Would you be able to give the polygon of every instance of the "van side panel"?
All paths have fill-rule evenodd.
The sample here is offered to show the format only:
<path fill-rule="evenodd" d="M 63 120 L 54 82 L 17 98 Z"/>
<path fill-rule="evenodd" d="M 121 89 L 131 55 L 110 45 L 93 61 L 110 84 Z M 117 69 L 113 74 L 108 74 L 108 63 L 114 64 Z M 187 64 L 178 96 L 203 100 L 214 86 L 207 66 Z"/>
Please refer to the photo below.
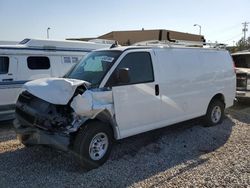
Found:
<path fill-rule="evenodd" d="M 232 60 L 227 52 L 218 50 L 212 50 L 181 48 L 176 49 L 165 49 L 155 50 L 156 55 L 158 58 L 158 62 L 160 79 L 159 83 L 162 102 L 162 115 L 164 124 L 174 123 L 201 116 L 205 114 L 209 103 L 213 96 L 219 93 L 223 94 L 225 97 L 225 102 L 227 107 L 232 106 L 235 92 L 235 76 L 232 67 Z"/>
<path fill-rule="evenodd" d="M 210 94 L 210 98 L 212 98 L 215 94 L 219 93 L 223 94 L 225 102 L 226 108 L 232 106 L 235 98 L 236 88 L 236 75 L 234 71 L 234 64 L 230 55 L 229 52 L 220 50 L 215 50 L 211 51 L 207 50 L 207 52 L 201 50 L 200 57 L 200 61 L 203 62 L 203 71 L 207 76 L 213 72 L 215 72 L 214 73 L 211 80 L 210 76 L 210 81 L 208 81 Z M 209 73 L 209 67 L 211 71 L 211 73 Z"/>

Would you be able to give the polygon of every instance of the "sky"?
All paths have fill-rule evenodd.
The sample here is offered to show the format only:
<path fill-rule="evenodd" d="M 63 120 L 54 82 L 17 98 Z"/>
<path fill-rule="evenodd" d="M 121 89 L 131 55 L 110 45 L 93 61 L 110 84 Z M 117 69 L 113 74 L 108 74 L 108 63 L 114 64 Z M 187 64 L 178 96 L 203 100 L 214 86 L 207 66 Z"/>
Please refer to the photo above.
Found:
<path fill-rule="evenodd" d="M 212 42 L 219 41 L 217 42 L 226 43 L 231 45 L 239 40 L 243 35 L 242 29 L 243 27 L 242 23 L 246 21 L 250 23 L 250 0 L 173 0 L 175 1 L 166 0 L 79 0 L 0 0 L 0 40 L 5 40 L 20 41 L 25 38 L 47 38 L 47 28 L 50 27 L 49 35 L 51 39 L 95 37 L 113 31 L 125 30 L 156 29 L 165 29 L 195 34 L 199 34 L 199 27 L 193 25 L 196 24 L 201 25 L 201 34 L 204 35 L 207 41 Z M 250 32 L 247 32 L 247 36 L 250 36 Z"/>

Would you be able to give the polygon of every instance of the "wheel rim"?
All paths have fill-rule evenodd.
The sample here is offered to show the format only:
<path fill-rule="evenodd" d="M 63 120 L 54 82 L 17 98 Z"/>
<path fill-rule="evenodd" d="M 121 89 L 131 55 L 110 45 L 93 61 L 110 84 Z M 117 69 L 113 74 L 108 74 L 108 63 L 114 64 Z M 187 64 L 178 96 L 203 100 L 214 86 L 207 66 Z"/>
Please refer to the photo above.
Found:
<path fill-rule="evenodd" d="M 211 115 L 211 119 L 213 123 L 218 123 L 220 121 L 221 117 L 221 112 L 222 114 L 220 106 L 215 106 L 212 111 Z"/>
<path fill-rule="evenodd" d="M 109 142 L 108 143 L 108 138 L 107 134 L 103 133 L 99 133 L 95 135 L 91 141 L 89 148 L 89 154 L 91 159 L 94 160 L 99 160 L 104 156 L 107 151 Z"/>

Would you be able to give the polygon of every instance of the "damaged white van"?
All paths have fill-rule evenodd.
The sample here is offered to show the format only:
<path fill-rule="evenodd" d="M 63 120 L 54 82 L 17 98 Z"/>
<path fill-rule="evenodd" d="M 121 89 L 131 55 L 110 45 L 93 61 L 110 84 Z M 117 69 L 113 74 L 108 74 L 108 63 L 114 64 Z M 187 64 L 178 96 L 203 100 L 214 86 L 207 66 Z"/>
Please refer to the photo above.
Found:
<path fill-rule="evenodd" d="M 139 47 L 132 46 L 128 47 L 119 47 L 91 52 L 64 78 L 51 78 L 32 81 L 25 84 L 25 91 L 20 95 L 16 105 L 16 112 L 15 129 L 19 139 L 25 146 L 36 144 L 50 145 L 61 149 L 73 151 L 80 162 L 85 168 L 90 169 L 98 167 L 108 159 L 113 141 L 190 119 L 203 116 L 206 121 L 206 125 L 215 125 L 222 121 L 225 108 L 232 106 L 235 96 L 236 81 L 232 58 L 227 51 L 219 49 L 191 48 L 183 47 L 157 47 L 143 46 Z"/>

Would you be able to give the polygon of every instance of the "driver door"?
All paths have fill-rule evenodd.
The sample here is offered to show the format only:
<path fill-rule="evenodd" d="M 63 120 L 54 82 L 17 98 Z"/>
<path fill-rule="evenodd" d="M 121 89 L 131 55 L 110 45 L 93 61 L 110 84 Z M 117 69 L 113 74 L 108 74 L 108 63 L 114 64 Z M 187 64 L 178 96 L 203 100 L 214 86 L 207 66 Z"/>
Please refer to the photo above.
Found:
<path fill-rule="evenodd" d="M 16 79 L 17 67 L 17 62 L 16 58 L 7 56 L 0 56 L 0 100 L 0 106 L 5 105 L 11 105 L 15 104 L 17 95 Z"/>
<path fill-rule="evenodd" d="M 115 69 L 109 79 L 106 86 L 112 87 L 114 103 L 115 115 L 116 120 L 120 133 L 121 138 L 127 137 L 133 135 L 153 129 L 155 123 L 161 121 L 161 113 L 157 113 L 160 109 L 161 104 L 161 100 L 159 95 L 158 86 L 154 73 L 154 68 L 152 62 L 152 56 L 154 59 L 154 54 L 149 51 L 145 52 L 145 51 L 128 52 L 124 55 L 120 62 Z M 123 84 L 118 83 L 115 79 L 118 71 L 123 68 L 129 68 L 129 76 L 130 80 L 129 83 Z"/>

